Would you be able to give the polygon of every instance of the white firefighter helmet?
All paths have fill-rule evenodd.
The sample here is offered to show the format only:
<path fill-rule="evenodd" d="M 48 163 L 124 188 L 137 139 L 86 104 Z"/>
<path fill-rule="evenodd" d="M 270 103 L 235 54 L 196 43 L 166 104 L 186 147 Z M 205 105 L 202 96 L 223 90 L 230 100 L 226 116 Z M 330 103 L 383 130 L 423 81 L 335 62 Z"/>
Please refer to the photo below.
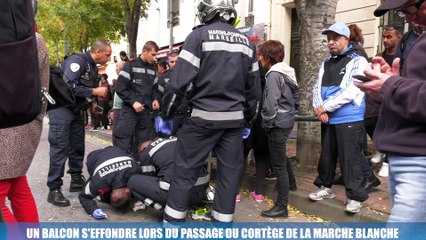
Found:
<path fill-rule="evenodd" d="M 237 18 L 237 13 L 232 4 L 232 0 L 200 0 L 200 1 L 197 8 L 198 10 L 198 17 L 201 23 L 206 23 L 210 21 L 218 14 L 220 14 L 220 17 L 224 20 L 228 22 L 229 24 L 233 25 L 235 21 Z"/>

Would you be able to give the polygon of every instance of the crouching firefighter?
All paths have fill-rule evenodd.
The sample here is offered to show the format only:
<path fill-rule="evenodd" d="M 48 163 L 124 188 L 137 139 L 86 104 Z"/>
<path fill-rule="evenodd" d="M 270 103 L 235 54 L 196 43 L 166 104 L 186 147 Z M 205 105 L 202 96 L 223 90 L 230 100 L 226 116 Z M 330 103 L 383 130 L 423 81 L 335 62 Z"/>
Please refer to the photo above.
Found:
<path fill-rule="evenodd" d="M 125 152 L 119 148 L 110 146 L 103 149 L 96 150 L 90 153 L 87 158 L 87 168 L 90 176 L 79 196 L 79 200 L 86 212 L 94 218 L 98 220 L 106 218 L 107 216 L 97 205 L 96 201 L 93 199 L 99 196 L 102 202 L 108 203 L 116 209 L 123 209 L 129 206 L 131 196 L 130 191 L 127 187 L 127 183 L 130 177 L 141 172 L 140 164 L 134 160 Z"/>
<path fill-rule="evenodd" d="M 159 138 L 154 141 L 146 141 L 142 143 L 139 149 L 139 160 L 141 163 L 142 174 L 133 175 L 128 182 L 128 186 L 134 198 L 136 198 L 143 202 L 145 205 L 150 206 L 158 210 L 162 209 L 166 204 L 169 193 L 170 184 L 173 174 L 175 163 L 175 153 L 177 138 L 173 137 L 169 138 Z M 206 163 L 205 167 L 202 167 L 198 175 L 200 176 L 190 192 L 189 203 L 191 205 L 196 205 L 202 202 L 206 197 L 206 191 L 209 186 L 210 175 Z"/>

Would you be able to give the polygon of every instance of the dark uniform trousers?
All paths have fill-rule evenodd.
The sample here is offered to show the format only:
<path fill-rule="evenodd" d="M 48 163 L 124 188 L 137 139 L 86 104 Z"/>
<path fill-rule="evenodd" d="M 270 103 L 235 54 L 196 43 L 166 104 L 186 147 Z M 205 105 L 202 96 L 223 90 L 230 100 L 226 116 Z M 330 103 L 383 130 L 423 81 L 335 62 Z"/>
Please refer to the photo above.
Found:
<path fill-rule="evenodd" d="M 358 122 L 355 122 L 332 125 L 324 125 L 322 132 L 322 149 L 318 166 L 318 176 L 314 182 L 315 185 L 319 187 L 323 186 L 327 187 L 331 187 L 334 178 L 337 161 L 338 158 L 341 169 L 346 189 L 346 196 L 352 200 L 361 201 L 368 199 L 368 195 L 363 184 L 364 180 L 364 176 L 362 172 L 362 167 L 360 159 L 360 154 L 362 154 L 365 132 L 363 120 Z"/>
<path fill-rule="evenodd" d="M 145 109 L 141 112 L 137 113 L 130 105 L 123 103 L 119 116 L 119 120 L 115 132 L 115 136 L 113 144 L 123 150 L 127 152 L 133 152 L 137 150 L 137 146 L 144 141 L 149 140 L 153 130 L 153 125 L 151 120 L 150 115 L 149 109 Z M 131 145 L 133 134 L 135 139 L 134 146 Z"/>
<path fill-rule="evenodd" d="M 49 121 L 49 131 L 48 138 L 50 145 L 50 162 L 47 185 L 51 189 L 60 188 L 63 184 L 62 178 L 64 175 L 65 164 L 68 158 L 68 164 L 69 168 L 68 173 L 81 173 L 83 167 L 85 136 L 83 116 L 81 112 L 76 113 L 69 109 L 64 107 L 48 111 Z"/>
<path fill-rule="evenodd" d="M 173 126 L 172 135 L 174 136 L 178 136 L 180 129 L 183 125 L 186 120 L 190 118 L 190 113 L 182 113 L 178 112 L 174 115 L 173 120 Z"/>
<path fill-rule="evenodd" d="M 168 186 L 161 186 L 159 177 L 145 175 L 141 174 L 131 176 L 128 182 L 128 186 L 132 191 L 132 195 L 143 202 L 148 206 L 153 207 L 158 210 L 165 206 L 167 200 L 168 194 Z M 196 186 L 191 190 L 190 197 L 190 204 L 195 205 L 201 203 L 206 196 L 206 191 L 208 186 L 208 182 L 207 184 Z"/>
<path fill-rule="evenodd" d="M 167 202 L 164 212 L 164 220 L 168 222 L 185 221 L 186 214 L 190 200 L 190 192 L 197 180 L 200 170 L 205 164 L 205 160 L 211 150 L 215 151 L 217 159 L 217 181 L 214 199 L 212 209 L 212 221 L 232 222 L 235 208 L 235 198 L 243 166 L 243 141 L 242 136 L 243 128 L 215 129 L 207 128 L 203 126 L 196 125 L 191 117 L 181 128 L 177 142 L 175 167 Z"/>

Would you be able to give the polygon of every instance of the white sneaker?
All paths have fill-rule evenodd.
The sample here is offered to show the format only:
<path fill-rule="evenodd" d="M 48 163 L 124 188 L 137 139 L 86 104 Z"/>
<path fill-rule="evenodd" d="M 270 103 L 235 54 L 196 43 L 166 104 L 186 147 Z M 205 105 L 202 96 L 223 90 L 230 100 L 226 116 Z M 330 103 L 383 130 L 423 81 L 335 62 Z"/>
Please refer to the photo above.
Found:
<path fill-rule="evenodd" d="M 379 153 L 381 152 L 376 151 L 375 155 L 369 160 L 373 163 L 378 163 L 382 162 L 385 157 L 385 154 Z"/>
<path fill-rule="evenodd" d="M 346 198 L 346 206 L 345 211 L 352 213 L 358 213 L 362 207 L 363 206 L 362 202 L 361 202 L 354 200 L 348 198 L 347 200 Z"/>
<path fill-rule="evenodd" d="M 388 163 L 383 162 L 382 165 L 382 166 L 378 174 L 379 176 L 384 177 L 388 177 L 389 173 L 389 167 Z"/>
<path fill-rule="evenodd" d="M 323 198 L 330 199 L 335 197 L 335 194 L 331 188 L 327 188 L 323 186 L 320 189 L 315 192 L 309 194 L 309 197 L 311 200 L 318 201 L 325 199 Z"/>
<path fill-rule="evenodd" d="M 140 210 L 142 210 L 142 211 L 146 209 L 146 205 L 141 201 L 139 200 L 135 202 L 133 206 L 133 211 L 136 212 Z"/>

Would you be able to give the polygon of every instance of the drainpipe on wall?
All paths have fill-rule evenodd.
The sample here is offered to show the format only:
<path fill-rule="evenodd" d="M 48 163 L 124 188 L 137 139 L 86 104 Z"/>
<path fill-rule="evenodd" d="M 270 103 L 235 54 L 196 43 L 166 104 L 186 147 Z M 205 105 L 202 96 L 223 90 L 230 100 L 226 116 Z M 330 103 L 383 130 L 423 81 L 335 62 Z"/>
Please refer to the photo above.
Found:
<path fill-rule="evenodd" d="M 265 39 L 265 41 L 271 38 L 272 30 L 271 32 L 272 26 L 272 6 L 273 2 L 272 0 L 268 0 L 270 1 L 269 16 L 269 24 L 268 22 L 269 27 L 268 28 L 267 39 Z"/>
<path fill-rule="evenodd" d="M 169 0 L 169 20 L 170 24 L 169 41 L 169 52 L 172 52 L 173 50 L 173 16 L 172 1 L 174 0 Z"/>

